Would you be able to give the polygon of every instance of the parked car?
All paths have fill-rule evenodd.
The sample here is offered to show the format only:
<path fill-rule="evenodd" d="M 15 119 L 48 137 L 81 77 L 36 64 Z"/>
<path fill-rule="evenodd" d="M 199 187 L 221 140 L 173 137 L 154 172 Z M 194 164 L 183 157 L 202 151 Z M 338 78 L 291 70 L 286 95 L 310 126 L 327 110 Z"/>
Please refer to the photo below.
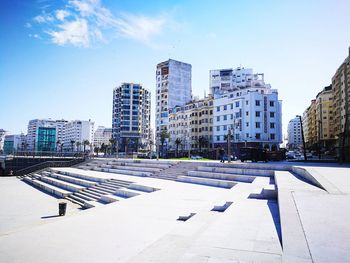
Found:
<path fill-rule="evenodd" d="M 196 160 L 202 159 L 204 157 L 200 156 L 196 155 L 198 156 L 191 156 L 191 159 Z"/>
<path fill-rule="evenodd" d="M 232 161 L 237 160 L 237 157 L 236 157 L 232 155 L 231 156 L 230 160 Z M 228 161 L 228 157 L 229 157 L 226 153 L 223 158 L 225 160 L 223 161 Z"/>
<path fill-rule="evenodd" d="M 268 157 L 266 151 L 266 150 L 258 148 L 250 147 L 242 147 L 244 148 L 240 148 L 240 158 L 241 162 L 243 162 L 247 160 L 250 160 L 254 162 L 261 161 L 267 162 L 268 161 Z"/>

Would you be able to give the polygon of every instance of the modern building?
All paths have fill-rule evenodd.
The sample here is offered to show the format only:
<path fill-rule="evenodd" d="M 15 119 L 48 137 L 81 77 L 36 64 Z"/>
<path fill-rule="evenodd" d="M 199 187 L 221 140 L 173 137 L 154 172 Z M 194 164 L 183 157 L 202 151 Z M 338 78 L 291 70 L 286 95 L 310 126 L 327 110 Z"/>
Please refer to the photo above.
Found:
<path fill-rule="evenodd" d="M 310 106 L 304 111 L 303 116 L 303 129 L 305 138 L 306 148 L 316 150 L 318 146 L 318 140 L 316 122 L 316 101 L 314 98 L 311 102 Z"/>
<path fill-rule="evenodd" d="M 112 128 L 106 128 L 103 126 L 98 126 L 98 127 L 94 133 L 94 147 L 101 147 L 102 144 L 106 145 L 110 144 L 110 140 L 112 137 Z"/>
<path fill-rule="evenodd" d="M 51 119 L 33 119 L 35 120 L 30 120 L 28 124 L 27 141 L 27 149 L 30 151 L 39 151 L 39 148 L 42 149 L 48 149 L 47 147 L 38 147 L 37 142 L 39 141 L 45 145 L 47 144 L 42 141 L 42 138 L 38 139 L 39 128 L 52 128 L 56 129 L 57 125 L 56 126 L 56 121 Z M 55 132 L 55 138 L 54 145 L 56 145 L 58 132 L 56 130 Z M 41 129 L 41 135 L 43 135 L 45 129 Z M 54 133 L 49 129 L 46 131 L 50 133 Z M 52 139 L 51 135 L 48 137 L 43 137 Z M 51 146 L 51 142 L 50 140 L 50 144 Z M 64 135 L 59 135 L 62 136 Z"/>
<path fill-rule="evenodd" d="M 26 136 L 23 134 L 19 134 L 17 135 L 5 135 L 4 138 L 3 150 L 4 154 L 11 154 L 17 151 L 18 151 L 22 150 L 25 146 L 26 140 Z"/>
<path fill-rule="evenodd" d="M 214 95 L 237 90 L 243 89 L 254 86 L 264 86 L 264 74 L 253 74 L 253 69 L 247 69 L 242 67 L 238 67 L 235 69 L 227 69 L 211 70 L 209 71 L 210 87 L 210 93 Z"/>
<path fill-rule="evenodd" d="M 189 64 L 174 60 L 170 59 L 166 61 L 158 64 L 156 70 L 156 119 L 155 117 L 156 125 L 156 135 L 163 131 L 167 131 L 168 129 L 169 113 L 174 107 L 179 106 L 183 106 L 187 103 L 191 101 L 192 97 L 191 77 L 191 72 L 192 66 Z"/>
<path fill-rule="evenodd" d="M 94 141 L 94 124 L 95 123 L 90 120 L 86 121 L 80 120 L 73 120 L 75 121 L 70 121 L 66 123 L 65 127 L 64 146 L 63 146 L 66 151 L 81 151 L 85 148 L 85 150 L 90 150 L 92 145 Z M 87 145 L 86 143 L 84 148 L 84 142 L 88 142 L 88 144 Z"/>
<path fill-rule="evenodd" d="M 289 121 L 287 130 L 288 136 L 288 142 L 287 146 L 289 150 L 299 149 L 302 147 L 303 141 L 302 143 L 302 138 L 301 125 L 299 117 L 295 117 L 297 118 L 294 118 Z"/>
<path fill-rule="evenodd" d="M 212 149 L 213 137 L 213 96 L 210 95 L 202 100 L 194 100 L 182 106 L 175 107 L 170 113 L 169 118 L 169 130 L 170 138 L 169 142 L 170 150 L 193 151 L 200 151 Z"/>
<path fill-rule="evenodd" d="M 247 82 L 245 87 L 242 86 L 231 91 L 221 91 L 214 94 L 213 138 L 215 147 L 227 147 L 227 135 L 231 132 L 233 149 L 237 155 L 240 147 L 246 146 L 263 147 L 272 150 L 278 149 L 281 142 L 282 144 L 282 132 L 281 109 L 282 103 L 278 98 L 278 91 L 264 82 L 263 74 L 255 74 L 257 78 L 251 79 Z"/>
<path fill-rule="evenodd" d="M 8 132 L 3 129 L 0 129 L 0 152 L 3 150 L 4 140 L 7 133 Z"/>
<path fill-rule="evenodd" d="M 150 130 L 150 124 L 151 96 L 150 92 L 147 89 L 143 88 L 141 84 L 127 83 L 122 83 L 120 86 L 115 88 L 113 92 L 113 102 L 112 125 L 112 130 L 113 138 L 117 140 L 119 151 L 136 152 L 136 151 L 149 149 L 149 145 L 151 137 Z"/>
<path fill-rule="evenodd" d="M 339 150 L 344 148 L 343 156 L 350 156 L 350 109 L 349 111 L 350 103 L 350 46 L 349 48 L 349 54 L 342 64 L 340 65 L 332 79 L 333 99 L 333 121 L 334 125 L 333 130 L 334 134 L 338 140 L 337 146 Z"/>

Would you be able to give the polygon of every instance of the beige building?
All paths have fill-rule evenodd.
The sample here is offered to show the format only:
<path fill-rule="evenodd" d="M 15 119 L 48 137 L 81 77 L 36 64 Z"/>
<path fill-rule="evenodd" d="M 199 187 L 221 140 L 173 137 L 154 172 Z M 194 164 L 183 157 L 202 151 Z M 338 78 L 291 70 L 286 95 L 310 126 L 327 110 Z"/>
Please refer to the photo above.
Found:
<path fill-rule="evenodd" d="M 315 108 L 316 106 L 316 132 L 317 140 L 319 143 L 321 148 L 327 149 L 333 145 L 334 145 L 335 136 L 334 131 L 333 108 L 333 93 L 331 85 L 324 88 L 321 92 L 317 94 Z"/>
<path fill-rule="evenodd" d="M 349 107 L 350 101 L 349 97 L 350 91 L 350 46 L 349 49 L 349 55 L 337 70 L 335 74 L 332 79 L 333 95 L 333 103 L 334 125 L 334 132 L 335 136 L 339 139 L 338 146 L 341 146 L 343 142 L 343 136 L 345 130 L 347 135 L 345 137 L 345 145 L 350 145 L 349 134 L 350 130 L 349 119 Z"/>
<path fill-rule="evenodd" d="M 303 116 L 303 128 L 305 140 L 307 148 L 310 148 L 314 146 L 317 142 L 316 118 L 316 100 L 312 100 L 310 106 L 304 111 Z"/>
<path fill-rule="evenodd" d="M 187 151 L 190 150 L 200 151 L 207 150 L 212 148 L 213 134 L 212 136 L 213 128 L 213 97 L 210 96 L 203 99 L 192 101 L 183 106 L 174 108 L 169 115 L 169 125 L 170 143 L 169 141 L 170 150 L 177 150 L 176 140 L 181 141 L 181 143 L 178 147 L 179 150 Z"/>

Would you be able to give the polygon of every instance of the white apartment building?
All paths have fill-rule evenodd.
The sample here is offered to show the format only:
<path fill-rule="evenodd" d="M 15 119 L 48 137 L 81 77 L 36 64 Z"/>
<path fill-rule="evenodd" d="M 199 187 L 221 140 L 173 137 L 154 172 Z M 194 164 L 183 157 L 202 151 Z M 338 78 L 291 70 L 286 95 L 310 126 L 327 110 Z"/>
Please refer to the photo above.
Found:
<path fill-rule="evenodd" d="M 94 147 L 101 147 L 102 144 L 107 145 L 110 143 L 110 139 L 112 138 L 112 128 L 106 128 L 103 126 L 98 126 L 98 127 L 94 133 Z"/>
<path fill-rule="evenodd" d="M 236 69 L 227 69 L 211 70 L 209 71 L 210 89 L 210 93 L 214 95 L 221 94 L 231 91 L 248 88 L 248 87 L 260 85 L 263 86 L 264 84 L 264 74 L 259 73 L 257 74 L 253 74 L 253 70 L 241 67 L 237 67 Z"/>
<path fill-rule="evenodd" d="M 90 120 L 86 121 L 78 120 L 73 120 L 75 121 L 70 121 L 66 123 L 65 127 L 64 148 L 67 151 L 71 151 L 73 145 L 73 150 L 80 150 L 76 145 L 78 141 L 82 145 L 85 140 L 89 141 L 90 144 L 92 144 L 94 140 L 94 124 L 95 123 Z M 86 146 L 86 149 L 91 149 L 91 146 Z M 82 146 L 81 149 L 83 148 Z"/>
<path fill-rule="evenodd" d="M 189 64 L 174 60 L 170 59 L 166 61 L 158 64 L 156 70 L 156 126 L 156 134 L 158 134 L 163 130 L 168 130 L 169 112 L 176 106 L 182 106 L 191 100 L 192 93 L 191 78 L 191 74 L 192 66 Z"/>
<path fill-rule="evenodd" d="M 26 135 L 22 134 L 10 135 L 5 135 L 4 140 L 4 145 L 3 150 L 5 154 L 11 154 L 16 151 L 22 151 L 26 147 L 25 142 L 26 144 Z"/>
<path fill-rule="evenodd" d="M 299 117 L 295 117 L 289 121 L 287 130 L 288 138 L 288 149 L 297 149 L 301 147 L 302 143 L 302 138 L 301 125 Z"/>
<path fill-rule="evenodd" d="M 4 140 L 7 133 L 8 132 L 3 129 L 0 129 L 0 152 L 3 150 Z"/>
<path fill-rule="evenodd" d="M 51 119 L 33 119 L 35 120 L 30 120 L 28 124 L 27 137 L 27 149 L 31 151 L 34 151 L 36 147 L 35 145 L 38 132 L 38 128 L 42 127 L 49 128 L 56 128 L 56 121 Z M 56 132 L 56 137 L 57 135 L 57 130 Z"/>
<path fill-rule="evenodd" d="M 279 144 L 282 143 L 281 101 L 278 100 L 278 91 L 275 89 L 271 89 L 270 85 L 264 83 L 263 78 L 251 79 L 248 84 L 243 88 L 236 88 L 232 91 L 215 92 L 214 98 L 213 137 L 215 147 L 226 147 L 226 141 L 225 137 L 230 129 L 233 136 L 232 142 L 234 146 L 240 144 L 238 147 L 247 146 L 262 147 L 274 150 L 279 148 Z"/>

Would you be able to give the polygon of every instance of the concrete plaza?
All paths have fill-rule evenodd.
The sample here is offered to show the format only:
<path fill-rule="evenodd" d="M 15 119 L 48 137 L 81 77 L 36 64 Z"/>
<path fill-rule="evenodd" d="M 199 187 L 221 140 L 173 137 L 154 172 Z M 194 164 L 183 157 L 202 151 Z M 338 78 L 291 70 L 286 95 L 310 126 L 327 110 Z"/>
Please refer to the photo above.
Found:
<path fill-rule="evenodd" d="M 112 198 L 110 203 L 96 203 L 95 207 L 82 211 L 76 203 L 69 202 L 66 217 L 55 217 L 59 199 L 45 193 L 16 178 L 0 178 L 1 209 L 0 214 L 0 262 L 213 262 L 350 262 L 350 169 L 338 167 L 302 166 L 273 163 L 269 164 L 235 163 L 227 164 L 198 162 L 187 166 L 188 172 L 183 164 L 162 164 L 159 169 L 153 165 L 156 161 L 121 163 L 112 160 L 108 162 L 96 161 L 76 168 L 55 168 L 45 175 L 46 185 L 50 181 L 58 183 L 58 177 L 65 180 L 77 173 L 82 182 L 91 178 L 95 180 L 116 180 L 129 183 L 115 193 L 102 195 L 101 199 Z M 105 189 L 111 189 L 111 181 L 107 181 Z M 102 190 L 103 183 L 92 187 Z M 143 189 L 156 189 L 153 191 L 139 191 Z M 181 174 L 175 176 L 177 170 L 181 170 Z M 120 193 L 129 193 L 122 198 Z"/>

